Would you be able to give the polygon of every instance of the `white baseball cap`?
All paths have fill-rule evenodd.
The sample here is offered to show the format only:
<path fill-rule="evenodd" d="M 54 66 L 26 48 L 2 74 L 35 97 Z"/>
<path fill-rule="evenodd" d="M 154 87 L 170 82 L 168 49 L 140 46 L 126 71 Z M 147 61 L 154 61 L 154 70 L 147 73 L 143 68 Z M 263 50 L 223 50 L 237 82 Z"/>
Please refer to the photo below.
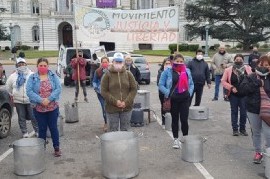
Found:
<path fill-rule="evenodd" d="M 115 62 L 123 62 L 124 61 L 124 57 L 122 53 L 117 52 L 117 53 L 114 54 L 113 59 Z"/>
<path fill-rule="evenodd" d="M 26 60 L 23 58 L 20 57 L 16 59 L 16 63 L 18 64 L 19 63 L 26 63 Z"/>

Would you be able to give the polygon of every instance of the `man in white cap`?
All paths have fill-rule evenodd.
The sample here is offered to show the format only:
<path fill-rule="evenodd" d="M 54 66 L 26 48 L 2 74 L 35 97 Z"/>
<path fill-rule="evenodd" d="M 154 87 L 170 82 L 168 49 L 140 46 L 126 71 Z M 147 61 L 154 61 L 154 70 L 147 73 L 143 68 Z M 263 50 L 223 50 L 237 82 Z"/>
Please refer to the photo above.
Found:
<path fill-rule="evenodd" d="M 10 75 L 8 79 L 6 84 L 6 88 L 12 97 L 15 105 L 18 116 L 18 120 L 22 135 L 23 138 L 28 138 L 29 134 L 27 129 L 26 120 L 31 120 L 36 136 L 38 135 L 38 129 L 37 122 L 33 114 L 33 111 L 28 97 L 26 94 L 26 84 L 29 77 L 33 72 L 27 67 L 26 60 L 20 57 L 16 59 L 16 68 L 15 72 Z"/>

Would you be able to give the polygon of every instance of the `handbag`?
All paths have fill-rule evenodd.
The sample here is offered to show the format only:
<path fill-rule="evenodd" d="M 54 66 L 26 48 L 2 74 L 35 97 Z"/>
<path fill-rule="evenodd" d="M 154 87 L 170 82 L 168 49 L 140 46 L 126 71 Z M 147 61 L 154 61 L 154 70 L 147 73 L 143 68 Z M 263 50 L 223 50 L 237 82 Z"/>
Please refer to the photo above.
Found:
<path fill-rule="evenodd" d="M 269 126 L 270 126 L 270 99 L 266 93 L 263 87 L 260 87 L 261 105 L 260 103 L 260 113 L 259 115 L 262 120 Z"/>
<path fill-rule="evenodd" d="M 162 111 L 163 110 L 165 112 L 170 112 L 171 108 L 171 96 L 172 92 L 176 89 L 177 84 L 176 84 L 171 93 L 170 93 L 168 98 L 164 98 L 163 105 Z"/>

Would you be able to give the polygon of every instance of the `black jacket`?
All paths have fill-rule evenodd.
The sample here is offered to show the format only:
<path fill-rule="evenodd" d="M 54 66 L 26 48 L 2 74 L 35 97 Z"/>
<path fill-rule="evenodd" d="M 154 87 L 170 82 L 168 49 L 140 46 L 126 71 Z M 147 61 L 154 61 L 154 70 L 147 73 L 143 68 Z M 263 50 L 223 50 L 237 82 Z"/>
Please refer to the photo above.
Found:
<path fill-rule="evenodd" d="M 203 59 L 201 60 L 200 61 L 195 58 L 193 60 L 188 63 L 187 67 L 190 69 L 192 77 L 194 84 L 200 84 L 204 85 L 206 81 L 208 83 L 206 84 L 211 84 L 210 75 L 210 73 L 208 65 Z"/>
<path fill-rule="evenodd" d="M 260 105 L 261 101 L 260 94 L 260 88 L 262 85 L 261 81 L 254 72 L 251 75 L 245 76 L 244 77 L 241 81 L 240 85 L 239 86 L 239 90 L 243 91 L 247 97 L 246 101 L 246 105 L 247 111 L 252 113 L 259 114 L 260 112 Z M 269 98 L 270 94 L 270 79 L 268 75 L 266 78 L 262 78 L 262 79 L 264 82 L 264 89 L 268 96 Z"/>
<path fill-rule="evenodd" d="M 254 70 L 256 66 L 256 62 L 252 61 L 255 59 L 259 59 L 260 58 L 260 54 L 258 53 L 251 53 L 249 56 L 248 62 L 250 67 Z"/>
<path fill-rule="evenodd" d="M 130 67 L 126 67 L 126 69 L 132 73 L 135 79 L 139 84 L 141 80 L 141 75 L 139 69 L 133 64 L 131 64 Z"/>

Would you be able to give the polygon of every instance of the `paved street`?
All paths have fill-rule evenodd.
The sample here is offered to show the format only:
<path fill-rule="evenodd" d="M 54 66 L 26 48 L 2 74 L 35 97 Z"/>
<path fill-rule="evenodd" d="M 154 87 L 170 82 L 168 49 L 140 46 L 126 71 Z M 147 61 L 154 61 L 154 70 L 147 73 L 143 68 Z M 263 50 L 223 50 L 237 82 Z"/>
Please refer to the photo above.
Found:
<path fill-rule="evenodd" d="M 264 178 L 264 169 L 263 164 L 258 165 L 252 164 L 253 150 L 249 124 L 247 124 L 247 128 L 249 136 L 243 136 L 233 137 L 231 128 L 229 103 L 221 100 L 212 103 L 214 84 L 210 90 L 206 87 L 203 96 L 202 105 L 210 108 L 210 117 L 208 120 L 200 121 L 189 120 L 190 130 L 189 135 L 199 135 L 207 138 L 204 148 L 204 160 L 201 164 L 196 164 L 185 162 L 181 159 L 181 150 L 176 150 L 172 148 L 172 139 L 168 133 L 162 129 L 159 123 L 160 113 L 160 105 L 158 97 L 158 92 L 156 84 L 156 77 L 158 68 L 158 64 L 150 64 L 152 80 L 151 85 L 142 85 L 140 89 L 145 89 L 150 91 L 151 108 L 158 116 L 157 120 L 151 112 L 152 122 L 144 127 L 130 128 L 136 133 L 141 134 L 139 138 L 139 158 L 140 162 L 139 166 L 140 172 L 136 178 L 141 179 L 148 179 L 152 178 L 161 179 L 200 179 L 204 178 L 229 179 L 257 179 Z M 100 142 L 96 137 L 102 135 L 102 130 L 103 122 L 100 105 L 96 96 L 92 88 L 87 88 L 90 103 L 79 103 L 79 112 L 80 122 L 71 124 L 64 123 L 64 135 L 60 139 L 63 156 L 59 158 L 55 158 L 52 154 L 53 150 L 51 140 L 46 148 L 46 170 L 39 175 L 28 177 L 30 179 L 45 179 L 49 178 L 53 179 L 68 178 L 72 179 L 79 178 L 93 178 L 97 179 L 102 178 L 101 169 Z M 0 158 L 9 148 L 9 144 L 21 137 L 17 120 L 16 110 L 12 119 L 11 135 L 6 138 L 0 140 Z M 13 152 L 0 161 L 0 178 L 8 179 L 27 178 L 25 177 L 19 177 L 13 174 Z M 72 102 L 74 95 L 74 88 L 63 87 L 62 95 L 60 105 L 60 111 L 64 116 L 64 105 L 67 101 Z M 12 72 L 14 66 L 5 66 L 8 74 Z M 30 133 L 32 130 L 30 124 L 28 124 Z M 55 64 L 50 67 L 55 71 Z M 145 112 L 145 121 L 147 116 Z M 33 65 L 30 69 L 34 69 Z"/>

